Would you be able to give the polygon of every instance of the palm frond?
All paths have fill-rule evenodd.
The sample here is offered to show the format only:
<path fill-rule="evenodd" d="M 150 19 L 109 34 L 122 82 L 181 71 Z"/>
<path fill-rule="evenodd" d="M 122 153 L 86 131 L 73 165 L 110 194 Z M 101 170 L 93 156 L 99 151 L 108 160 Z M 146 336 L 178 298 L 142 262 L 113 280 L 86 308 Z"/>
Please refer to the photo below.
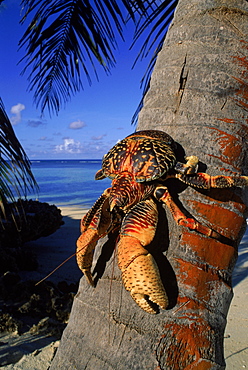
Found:
<path fill-rule="evenodd" d="M 133 116 L 132 120 L 132 124 L 135 124 L 137 122 L 138 114 L 141 109 L 143 105 L 143 100 L 146 94 L 149 89 L 151 74 L 153 70 L 158 54 L 162 48 L 166 34 L 168 30 L 170 24 L 173 18 L 174 12 L 178 3 L 178 0 L 163 0 L 160 5 L 154 7 L 150 4 L 149 12 L 148 16 L 144 17 L 140 17 L 140 22 L 137 24 L 133 43 L 131 47 L 147 33 L 145 36 L 145 40 L 138 54 L 134 63 L 134 67 L 138 60 L 147 57 L 151 52 L 153 53 L 145 73 L 141 81 L 141 87 L 143 87 L 143 91 L 142 98 L 136 111 Z M 149 27 L 151 27 L 150 31 L 148 32 Z M 157 4 L 159 2 L 153 1 Z"/>
<path fill-rule="evenodd" d="M 0 181 L 0 207 L 3 212 L 4 204 L 8 201 L 15 201 L 15 196 L 26 196 L 28 192 L 38 190 L 38 186 L 32 173 L 30 163 L 20 143 L 15 135 L 14 131 L 4 108 L 2 100 L 0 98 L 0 155 L 1 163 L 0 168 L 1 172 Z"/>
<path fill-rule="evenodd" d="M 157 54 L 161 49 L 166 32 L 173 15 L 178 0 L 166 0 L 162 1 L 154 0 L 83 0 L 22 0 L 23 14 L 22 23 L 31 17 L 31 21 L 19 44 L 21 48 L 25 49 L 25 54 L 21 61 L 26 63 L 22 73 L 29 71 L 29 90 L 33 91 L 35 104 L 41 107 L 41 112 L 47 107 L 50 113 L 58 113 L 62 105 L 66 103 L 74 94 L 84 87 L 85 79 L 90 85 L 92 81 L 92 75 L 98 79 L 97 72 L 97 67 L 99 63 L 108 74 L 115 63 L 114 51 L 117 47 L 117 34 L 123 39 L 123 27 L 130 20 L 135 23 L 136 27 L 134 38 L 134 43 L 144 35 L 146 38 L 134 64 L 140 58 L 144 58 L 152 49 L 154 53 L 148 66 L 146 74 L 141 83 L 144 87 L 143 94 L 145 94 L 149 85 L 149 78 L 155 62 Z"/>
<path fill-rule="evenodd" d="M 92 73 L 97 78 L 96 65 L 100 64 L 107 73 L 115 63 L 114 51 L 117 47 L 116 34 L 123 36 L 122 28 L 125 23 L 125 14 L 129 14 L 130 18 L 134 21 L 136 12 L 146 12 L 142 1 L 88 0 L 42 0 L 23 0 L 22 4 L 24 13 L 22 23 L 36 11 L 31 21 L 19 44 L 21 48 L 25 48 L 25 54 L 22 60 L 26 63 L 23 73 L 30 69 L 29 78 L 29 90 L 34 92 L 34 99 L 37 105 L 41 107 L 42 112 L 47 107 L 50 112 L 58 113 L 62 104 L 67 102 L 71 97 L 83 87 L 83 79 L 81 75 L 91 84 Z"/>

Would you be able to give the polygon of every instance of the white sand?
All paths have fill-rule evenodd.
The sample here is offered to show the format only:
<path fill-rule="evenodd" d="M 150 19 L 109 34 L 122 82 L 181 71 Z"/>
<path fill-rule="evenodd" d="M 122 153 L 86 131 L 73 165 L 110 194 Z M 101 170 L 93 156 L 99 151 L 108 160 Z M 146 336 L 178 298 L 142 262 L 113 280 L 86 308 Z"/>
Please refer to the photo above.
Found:
<path fill-rule="evenodd" d="M 247 368 L 248 370 L 248 229 L 239 246 L 239 255 L 233 275 L 234 296 L 228 314 L 224 345 L 225 353 L 226 365 L 227 370 L 235 370 Z"/>
<path fill-rule="evenodd" d="M 242 241 L 239 250 L 239 258 L 234 273 L 234 297 L 229 311 L 224 344 L 225 349 L 226 367 L 227 370 L 248 368 L 248 231 Z M 58 266 L 57 265 L 75 252 L 75 243 L 79 235 L 79 221 L 85 212 L 82 208 L 68 207 L 61 207 L 62 213 L 65 224 L 51 236 L 45 238 L 41 238 L 36 241 L 28 243 L 28 248 L 34 250 L 38 257 L 39 267 L 37 271 L 33 272 L 26 272 L 21 275 L 25 278 L 34 279 L 38 281 Z M 55 351 L 59 344 L 59 341 L 52 337 L 36 336 L 27 333 L 21 336 L 14 334 L 4 335 L 0 336 L 0 368 L 8 370 L 47 370 L 54 356 Z M 48 280 L 56 282 L 64 280 L 68 282 L 77 282 L 82 275 L 77 266 L 74 257 L 52 275 Z"/>

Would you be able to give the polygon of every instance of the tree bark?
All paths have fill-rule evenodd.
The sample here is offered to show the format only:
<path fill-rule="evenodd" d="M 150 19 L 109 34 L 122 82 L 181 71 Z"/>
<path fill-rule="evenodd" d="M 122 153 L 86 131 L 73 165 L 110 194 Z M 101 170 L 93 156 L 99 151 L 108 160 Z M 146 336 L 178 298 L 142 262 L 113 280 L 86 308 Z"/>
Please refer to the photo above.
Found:
<path fill-rule="evenodd" d="M 169 211 L 160 209 L 160 223 L 154 243 L 155 255 L 170 302 L 169 308 L 156 315 L 150 315 L 142 311 L 132 300 L 122 286 L 118 269 L 115 265 L 114 243 L 116 235 L 99 248 L 95 260 L 96 288 L 89 287 L 83 277 L 75 300 L 68 325 L 63 335 L 60 347 L 49 370 L 66 369 L 157 369 L 190 370 L 224 369 L 223 340 L 227 313 L 232 297 L 231 276 L 237 256 L 238 245 L 245 229 L 245 192 L 241 189 L 213 189 L 209 191 L 200 191 L 171 180 L 168 186 L 177 203 L 188 214 L 223 235 L 223 240 L 219 241 L 176 225 Z M 200 160 L 200 170 L 213 175 L 248 174 L 247 142 L 248 130 L 247 110 L 248 104 L 247 84 L 248 72 L 248 42 L 247 38 L 248 22 L 248 3 L 244 0 L 213 1 L 205 0 L 181 0 L 178 4 L 174 19 L 156 63 L 149 89 L 139 116 L 138 129 L 157 129 L 165 131 L 178 142 L 178 156 L 197 155 Z"/>

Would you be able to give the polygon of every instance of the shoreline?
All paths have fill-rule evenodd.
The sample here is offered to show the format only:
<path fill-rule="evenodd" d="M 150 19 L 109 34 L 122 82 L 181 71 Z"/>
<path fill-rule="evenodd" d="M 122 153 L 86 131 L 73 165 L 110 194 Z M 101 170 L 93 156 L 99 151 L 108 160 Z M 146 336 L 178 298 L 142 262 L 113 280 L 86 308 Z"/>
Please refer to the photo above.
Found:
<path fill-rule="evenodd" d="M 21 271 L 20 276 L 25 280 L 30 279 L 39 281 L 44 278 L 60 265 L 62 263 L 70 257 L 72 257 L 47 278 L 54 283 L 65 280 L 68 283 L 75 283 L 81 278 L 82 274 L 77 265 L 74 254 L 76 249 L 76 241 L 80 234 L 80 221 L 83 216 L 88 210 L 77 206 L 72 207 L 70 206 L 55 206 L 60 209 L 63 217 L 64 224 L 54 233 L 49 236 L 40 238 L 34 241 L 29 242 L 25 244 L 25 248 L 35 253 L 40 267 L 35 271 Z"/>
<path fill-rule="evenodd" d="M 233 274 L 234 296 L 232 300 L 227 319 L 227 324 L 224 339 L 224 352 L 227 370 L 235 370 L 248 368 L 248 344 L 247 340 L 248 324 L 248 230 L 247 230 L 239 246 L 239 256 Z M 25 244 L 27 248 L 31 250 L 36 254 L 39 265 L 37 271 L 21 272 L 19 274 L 23 280 L 33 280 L 38 281 L 42 279 L 67 258 L 71 255 L 75 253 L 76 241 L 80 233 L 80 220 L 88 209 L 77 206 L 66 205 L 64 206 L 57 206 L 61 211 L 64 223 L 54 234 Z M 20 336 L 14 333 L 5 333 L 0 336 L 1 345 L 0 348 L 0 368 L 7 370 L 47 370 L 50 365 L 60 341 L 56 338 L 42 335 L 33 335 L 28 332 Z M 69 284 L 78 282 L 83 275 L 77 266 L 76 261 L 74 256 L 50 276 L 48 280 L 56 284 L 61 281 L 65 281 Z"/>

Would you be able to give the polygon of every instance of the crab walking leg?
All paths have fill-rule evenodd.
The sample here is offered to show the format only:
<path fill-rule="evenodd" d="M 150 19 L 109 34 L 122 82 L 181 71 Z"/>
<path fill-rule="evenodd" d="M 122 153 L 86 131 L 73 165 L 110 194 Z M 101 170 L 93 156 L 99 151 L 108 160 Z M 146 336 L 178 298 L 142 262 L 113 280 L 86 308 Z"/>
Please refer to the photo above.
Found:
<path fill-rule="evenodd" d="M 162 187 L 157 187 L 157 188 L 154 193 L 156 193 L 154 195 L 161 201 L 166 204 L 169 209 L 171 212 L 175 221 L 176 221 L 178 225 L 187 227 L 188 228 L 192 230 L 194 230 L 200 233 L 216 239 L 219 240 L 222 236 L 218 233 L 208 227 L 201 224 L 199 222 L 192 218 L 187 218 L 186 216 L 179 208 L 175 203 L 170 195 L 170 194 L 167 188 L 160 186 Z"/>
<path fill-rule="evenodd" d="M 208 189 L 214 188 L 218 188 L 239 187 L 248 186 L 248 176 L 226 176 L 222 175 L 216 176 L 211 176 L 205 173 L 198 173 L 192 176 L 189 176 L 181 174 L 176 174 L 176 178 L 189 185 L 194 187 Z"/>
<path fill-rule="evenodd" d="M 94 286 L 94 283 L 91 272 L 92 261 L 93 259 L 94 249 L 96 245 L 98 240 L 104 236 L 109 230 L 111 223 L 111 215 L 108 210 L 109 206 L 108 199 L 108 188 L 100 197 L 93 206 L 87 213 L 83 218 L 81 222 L 81 235 L 77 241 L 76 257 L 78 266 L 84 274 L 87 280 L 90 285 Z"/>
<path fill-rule="evenodd" d="M 135 302 L 145 311 L 152 314 L 157 313 L 156 304 L 164 309 L 168 306 L 168 299 L 162 282 L 160 276 L 159 270 L 153 256 L 143 247 L 149 244 L 153 240 L 157 224 L 158 213 L 155 203 L 150 199 L 141 202 L 134 206 L 128 214 L 124 218 L 120 234 L 120 240 L 117 245 L 118 249 L 118 265 L 122 273 L 122 279 L 125 287 L 130 293 Z"/>

